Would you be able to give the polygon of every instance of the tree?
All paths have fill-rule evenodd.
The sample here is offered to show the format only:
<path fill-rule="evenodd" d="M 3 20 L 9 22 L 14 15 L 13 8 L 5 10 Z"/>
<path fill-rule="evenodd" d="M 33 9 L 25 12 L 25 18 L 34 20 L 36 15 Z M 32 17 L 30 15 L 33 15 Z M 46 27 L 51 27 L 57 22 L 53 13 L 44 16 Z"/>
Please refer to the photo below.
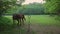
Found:
<path fill-rule="evenodd" d="M 35 15 L 39 14 L 43 14 L 44 12 L 44 8 L 42 4 L 38 3 L 31 3 L 33 4 L 24 5 L 24 8 L 23 5 L 21 9 L 20 7 L 21 10 L 19 10 L 19 13 L 30 14 L 37 14 Z"/>
<path fill-rule="evenodd" d="M 8 9 L 14 8 L 14 6 L 17 6 L 15 5 L 20 6 L 21 6 L 22 2 L 24 2 L 24 0 L 19 0 L 19 2 L 16 0 L 0 0 L 0 15 L 1 17 L 3 13 L 4 15 L 5 11 L 6 13 Z M 18 2 L 18 3 L 17 4 L 17 2 Z"/>
<path fill-rule="evenodd" d="M 58 16 L 60 13 L 60 0 L 46 0 L 46 2 L 44 6 L 46 8 L 45 12 L 46 10 L 46 13 L 56 13 Z"/>

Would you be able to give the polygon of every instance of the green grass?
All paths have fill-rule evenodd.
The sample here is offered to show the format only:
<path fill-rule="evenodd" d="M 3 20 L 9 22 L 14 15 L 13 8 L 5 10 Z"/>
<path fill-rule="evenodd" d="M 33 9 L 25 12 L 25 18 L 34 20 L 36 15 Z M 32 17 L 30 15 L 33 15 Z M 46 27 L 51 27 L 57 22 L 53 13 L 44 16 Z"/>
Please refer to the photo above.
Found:
<path fill-rule="evenodd" d="M 56 20 L 55 19 L 56 16 L 54 17 L 47 15 L 31 15 L 30 22 L 31 23 L 35 24 L 40 23 L 38 24 L 50 25 L 57 25 L 55 26 L 60 25 L 59 21 L 60 23 L 60 21 Z M 29 19 L 28 15 L 24 16 L 26 17 L 26 22 L 28 22 L 29 24 Z M 9 20 L 10 18 L 12 22 L 12 16 L 4 16 L 7 17 Z"/>
<path fill-rule="evenodd" d="M 37 23 L 35 24 L 39 23 L 37 24 L 49 25 L 54 25 L 59 26 L 60 25 L 60 21 L 59 21 L 55 19 L 56 17 L 57 16 L 53 17 L 48 15 L 31 15 L 30 21 L 32 22 L 30 23 Z M 29 20 L 26 16 L 28 22 L 28 20 Z"/>
<path fill-rule="evenodd" d="M 48 25 L 59 26 L 60 28 L 60 21 L 56 20 L 55 21 L 56 16 L 54 17 L 47 15 L 31 15 L 30 22 L 31 24 L 35 24 Z M 11 25 L 13 23 L 12 16 L 3 16 L 5 17 L 1 19 L 0 22 L 5 23 L 9 25 L 10 24 Z M 18 31 L 12 31 L 12 29 L 4 32 L 0 32 L 0 34 L 18 34 Z M 28 15 L 24 16 L 26 17 L 26 19 L 25 23 L 29 23 L 29 19 Z M 22 34 L 24 34 L 26 30 L 25 29 L 21 29 Z"/>

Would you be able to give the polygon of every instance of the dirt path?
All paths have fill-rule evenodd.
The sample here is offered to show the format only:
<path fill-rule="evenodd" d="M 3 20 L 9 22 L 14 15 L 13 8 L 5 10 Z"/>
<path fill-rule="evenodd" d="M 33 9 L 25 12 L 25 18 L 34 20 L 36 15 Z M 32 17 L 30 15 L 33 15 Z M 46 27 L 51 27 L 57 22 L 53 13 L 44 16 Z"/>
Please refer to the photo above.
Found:
<path fill-rule="evenodd" d="M 6 33 L 6 34 L 19 34 L 20 33 L 20 34 L 60 34 L 60 27 L 54 26 L 53 25 L 42 25 L 42 24 L 30 24 L 30 29 L 28 28 L 28 24 L 25 24 L 23 27 L 21 27 L 22 29 L 19 28 L 19 27 L 15 27 L 14 29 L 12 29 L 12 31 L 7 31 L 7 32 L 4 32 L 0 34 Z M 23 30 L 24 33 L 20 32 L 20 30 Z M 28 31 L 28 29 L 30 30 Z M 20 29 L 20 30 L 19 29 Z M 8 32 L 8 33 L 7 33 Z"/>
<path fill-rule="evenodd" d="M 34 34 L 60 34 L 60 27 L 55 26 L 51 25 L 48 26 L 48 25 L 43 26 L 45 25 L 35 24 L 31 24 L 30 26 L 30 30 L 32 30 L 36 33 Z M 28 25 L 26 25 L 24 26 L 28 27 Z M 29 28 L 27 28 L 27 29 L 28 29 Z"/>
<path fill-rule="evenodd" d="M 19 34 L 20 33 L 20 34 L 60 34 L 60 27 L 54 26 L 53 25 L 49 25 L 49 26 L 48 25 L 42 25 L 42 24 L 30 24 L 30 29 L 29 29 L 30 31 L 28 31 L 28 24 L 26 24 L 23 27 L 21 27 L 22 29 L 19 28 L 19 27 L 16 27 L 12 29 L 12 31 L 7 31 L 7 32 L 1 32 L 1 34 L 5 33 L 5 34 Z M 23 30 L 23 33 L 22 32 L 20 32 L 20 30 Z M 21 29 L 19 30 L 19 29 Z M 7 33 L 7 32 L 9 32 Z"/>

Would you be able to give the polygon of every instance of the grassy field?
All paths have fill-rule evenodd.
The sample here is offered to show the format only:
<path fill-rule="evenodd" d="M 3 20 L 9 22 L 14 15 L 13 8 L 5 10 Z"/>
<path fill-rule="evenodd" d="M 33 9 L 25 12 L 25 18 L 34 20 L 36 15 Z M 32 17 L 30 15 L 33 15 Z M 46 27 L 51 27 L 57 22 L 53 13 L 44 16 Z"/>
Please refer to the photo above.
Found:
<path fill-rule="evenodd" d="M 38 31 L 42 32 L 43 34 L 44 32 L 46 33 L 45 30 L 47 30 L 49 33 L 50 31 L 48 31 L 48 30 L 51 30 L 52 31 L 52 29 L 56 28 L 55 30 L 57 29 L 60 30 L 60 29 L 58 29 L 58 28 L 60 28 L 60 21 L 57 20 L 55 19 L 56 18 L 56 16 L 53 17 L 53 16 L 49 16 L 49 15 L 31 15 L 30 20 L 29 19 L 28 15 L 25 15 L 25 18 L 26 18 L 25 24 L 28 24 L 29 22 L 30 21 L 30 24 L 31 24 L 31 28 L 32 28 L 32 30 L 33 30 L 37 32 Z M 7 27 L 11 28 L 9 25 L 12 25 L 13 22 L 13 20 L 12 20 L 12 16 L 4 16 L 5 17 L 0 20 L 0 22 L 2 22 L 4 24 L 5 23 Z M 4 32 L 0 32 L 0 34 L 19 34 L 18 30 L 19 31 L 19 29 L 16 28 L 13 28 L 13 29 L 9 29 L 7 31 L 4 31 Z M 23 28 L 23 29 L 20 29 L 22 32 L 21 32 L 22 34 L 26 33 L 26 29 Z M 52 29 L 46 29 L 46 28 L 52 28 Z M 35 33 L 32 31 L 32 33 Z M 29 25 L 25 26 L 26 27 Z M 36 24 L 38 24 L 37 26 Z M 40 34 L 39 32 L 38 34 Z M 39 26 L 39 25 L 41 25 Z M 56 26 L 58 26 L 56 27 Z M 57 27 L 59 27 L 57 28 Z M 5 25 L 4 26 L 5 26 Z M 55 27 L 54 26 L 55 26 Z"/>
<path fill-rule="evenodd" d="M 47 15 L 31 15 L 30 22 L 30 23 L 35 24 L 40 23 L 38 24 L 49 25 L 57 25 L 55 26 L 59 25 L 58 26 L 60 25 L 60 21 L 56 20 L 55 19 L 56 16 L 54 17 Z M 29 18 L 26 14 L 25 18 L 26 16 L 26 23 L 29 23 Z M 6 17 L 12 21 L 12 16 L 4 16 Z"/>

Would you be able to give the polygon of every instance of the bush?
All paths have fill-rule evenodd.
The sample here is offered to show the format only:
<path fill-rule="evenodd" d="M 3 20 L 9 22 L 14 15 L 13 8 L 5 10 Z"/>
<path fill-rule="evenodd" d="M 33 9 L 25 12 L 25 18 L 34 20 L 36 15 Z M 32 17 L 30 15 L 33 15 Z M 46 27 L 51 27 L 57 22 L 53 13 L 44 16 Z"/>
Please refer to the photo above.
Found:
<path fill-rule="evenodd" d="M 0 31 L 7 30 L 5 29 L 10 29 L 11 24 L 12 26 L 12 21 L 9 19 L 5 17 L 0 17 Z"/>

